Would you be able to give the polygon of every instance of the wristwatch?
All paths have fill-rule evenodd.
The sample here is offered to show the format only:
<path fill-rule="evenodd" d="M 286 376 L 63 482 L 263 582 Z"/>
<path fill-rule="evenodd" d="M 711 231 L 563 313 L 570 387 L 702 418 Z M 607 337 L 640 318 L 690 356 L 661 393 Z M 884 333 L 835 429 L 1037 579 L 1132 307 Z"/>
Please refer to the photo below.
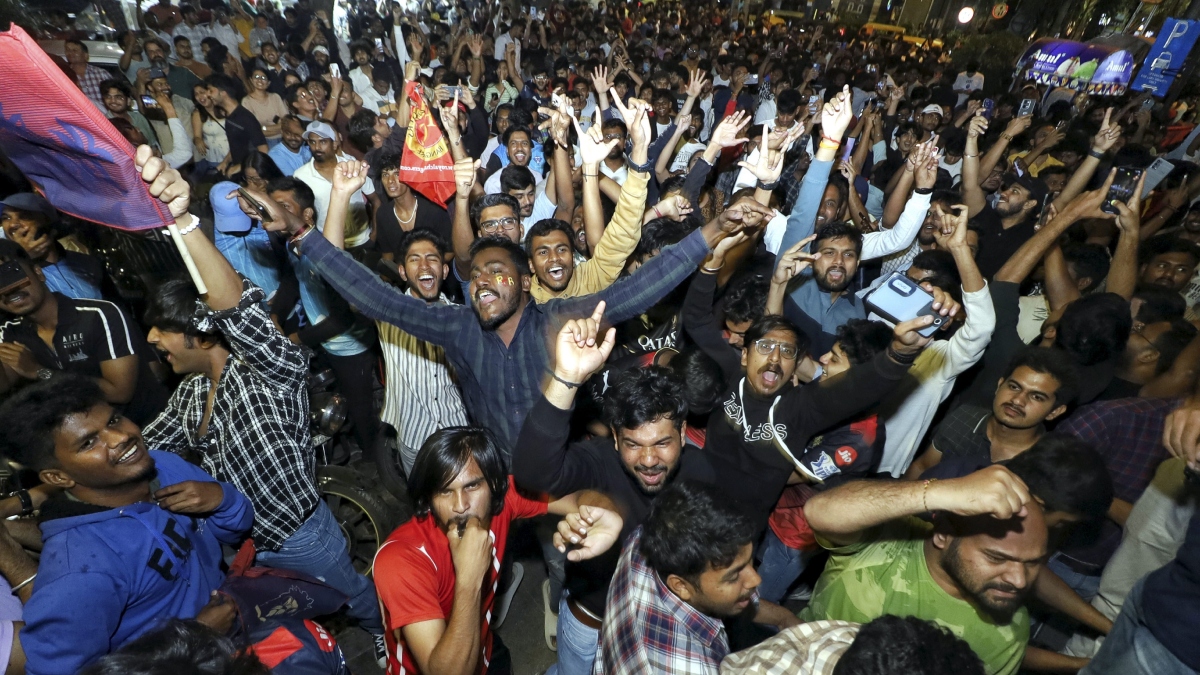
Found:
<path fill-rule="evenodd" d="M 636 164 L 631 158 L 631 153 L 626 153 L 625 156 L 628 162 L 630 170 L 643 173 L 648 173 L 651 171 L 653 164 L 653 160 L 648 157 L 647 161 L 643 164 Z"/>
<path fill-rule="evenodd" d="M 54 371 L 48 368 L 39 368 L 36 374 L 38 380 L 48 380 L 52 378 L 54 374 Z"/>
<path fill-rule="evenodd" d="M 27 517 L 33 514 L 34 510 L 33 502 L 28 490 L 20 489 L 13 493 L 21 503 L 22 509 L 19 515 L 21 517 Z"/>

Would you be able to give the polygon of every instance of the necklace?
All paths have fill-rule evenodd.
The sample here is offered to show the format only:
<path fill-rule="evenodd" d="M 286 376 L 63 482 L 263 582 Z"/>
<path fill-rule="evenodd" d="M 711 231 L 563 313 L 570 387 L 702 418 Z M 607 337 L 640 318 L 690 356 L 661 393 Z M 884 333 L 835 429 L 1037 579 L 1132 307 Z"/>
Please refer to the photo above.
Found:
<path fill-rule="evenodd" d="M 408 218 L 403 218 L 400 216 L 399 205 L 397 202 L 395 210 L 398 221 L 402 224 L 407 224 L 412 222 L 419 206 L 419 202 L 414 201 L 414 205 Z"/>

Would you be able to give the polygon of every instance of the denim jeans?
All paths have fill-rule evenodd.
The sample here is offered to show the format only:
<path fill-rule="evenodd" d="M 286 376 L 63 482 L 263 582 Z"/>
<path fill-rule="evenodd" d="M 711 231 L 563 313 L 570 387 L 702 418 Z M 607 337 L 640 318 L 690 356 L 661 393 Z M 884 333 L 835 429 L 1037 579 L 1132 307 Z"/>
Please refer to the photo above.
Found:
<path fill-rule="evenodd" d="M 1153 635 L 1145 624 L 1142 605 L 1142 597 L 1145 578 L 1137 582 L 1128 595 L 1111 631 L 1090 663 L 1080 671 L 1080 675 L 1195 675 L 1195 671 L 1183 663 L 1166 649 Z"/>
<path fill-rule="evenodd" d="M 761 561 L 757 571 L 762 580 L 758 589 L 760 598 L 776 603 L 781 602 L 790 587 L 802 573 L 809 562 L 820 549 L 805 551 L 789 548 L 768 527 L 760 552 Z"/>
<path fill-rule="evenodd" d="M 345 538 L 329 507 L 322 500 L 312 514 L 278 551 L 259 551 L 255 560 L 261 565 L 300 572 L 313 576 L 349 596 L 347 614 L 358 621 L 361 628 L 374 635 L 383 634 L 382 619 L 374 585 L 354 569 L 347 551 Z"/>
<path fill-rule="evenodd" d="M 1061 553 L 1055 553 L 1046 565 L 1086 601 L 1091 602 L 1097 595 L 1101 579 L 1100 574 L 1092 575 L 1080 573 L 1063 563 Z"/>
<path fill-rule="evenodd" d="M 582 624 L 573 614 L 568 605 L 568 594 L 564 592 L 559 603 L 557 630 L 557 663 L 547 670 L 546 675 L 591 675 L 598 648 L 599 631 Z"/>

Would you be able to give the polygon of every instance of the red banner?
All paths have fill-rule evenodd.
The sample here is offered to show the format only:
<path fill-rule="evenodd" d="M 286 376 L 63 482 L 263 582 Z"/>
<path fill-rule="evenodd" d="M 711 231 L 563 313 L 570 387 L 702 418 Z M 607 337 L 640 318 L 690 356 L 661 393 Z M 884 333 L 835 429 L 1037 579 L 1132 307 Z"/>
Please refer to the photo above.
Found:
<path fill-rule="evenodd" d="M 399 179 L 435 203 L 444 204 L 456 191 L 454 180 L 453 160 L 446 142 L 422 94 L 422 86 L 417 82 L 408 82 L 405 88 L 405 93 L 411 103 L 412 111 L 399 169 Z"/>

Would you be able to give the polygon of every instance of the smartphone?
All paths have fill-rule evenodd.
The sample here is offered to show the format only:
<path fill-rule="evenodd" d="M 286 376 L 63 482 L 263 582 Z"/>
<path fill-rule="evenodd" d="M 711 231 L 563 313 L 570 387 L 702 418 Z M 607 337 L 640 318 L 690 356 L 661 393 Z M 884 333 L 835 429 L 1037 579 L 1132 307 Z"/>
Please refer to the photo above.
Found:
<path fill-rule="evenodd" d="M 821 64 L 819 63 L 813 62 L 812 67 L 815 72 L 815 74 L 819 75 L 821 71 Z"/>
<path fill-rule="evenodd" d="M 1024 174 L 1024 171 L 1020 165 L 1019 159 L 1014 159 L 1012 163 L 1012 169 L 1017 176 L 1021 178 Z"/>
<path fill-rule="evenodd" d="M 982 101 L 981 108 L 983 112 L 983 115 L 986 119 L 991 120 L 994 114 L 995 102 L 992 98 L 987 98 Z"/>
<path fill-rule="evenodd" d="M 895 272 L 865 298 L 865 305 L 872 311 L 893 323 L 897 324 L 923 316 L 931 316 L 935 319 L 932 324 L 918 331 L 922 336 L 929 337 L 946 323 L 947 317 L 942 316 L 932 309 L 934 297 L 901 272 Z"/>
<path fill-rule="evenodd" d="M 18 261 L 11 260 L 0 265 L 0 293 L 4 293 L 29 281 L 30 279 Z"/>
<path fill-rule="evenodd" d="M 846 140 L 844 147 L 842 158 L 843 161 L 848 161 L 852 155 L 857 138 L 851 137 Z"/>
<path fill-rule="evenodd" d="M 868 64 L 865 68 L 865 72 L 869 74 L 873 74 L 877 72 L 877 66 L 874 64 Z"/>
<path fill-rule="evenodd" d="M 816 115 L 820 107 L 820 95 L 811 95 L 808 101 L 808 110 L 810 115 Z"/>
<path fill-rule="evenodd" d="M 152 108 L 156 109 L 161 107 L 156 100 L 151 96 L 147 95 L 143 95 L 141 98 L 142 105 L 148 108 Z"/>
<path fill-rule="evenodd" d="M 1148 110 L 1152 109 L 1155 104 L 1155 99 L 1151 96 L 1146 98 L 1142 103 L 1141 108 L 1143 110 Z"/>
<path fill-rule="evenodd" d="M 264 205 L 251 195 L 242 187 L 237 187 L 238 194 L 251 205 L 254 210 L 259 214 L 259 219 L 263 222 L 271 222 L 272 219 L 269 212 Z"/>
<path fill-rule="evenodd" d="M 1101 207 L 1101 211 L 1111 214 L 1119 214 L 1114 204 L 1118 201 L 1127 203 L 1133 195 L 1139 180 L 1143 173 L 1142 169 L 1119 167 L 1112 183 Z"/>
<path fill-rule="evenodd" d="M 377 52 L 382 52 L 384 49 L 383 44 L 383 40 L 380 38 L 375 38 L 374 43 L 375 41 L 375 47 Z"/>
<path fill-rule="evenodd" d="M 332 77 L 336 79 L 341 79 L 340 66 L 336 63 L 329 63 L 329 70 Z"/>
<path fill-rule="evenodd" d="M 1032 99 L 1023 99 L 1020 105 L 1018 113 L 1018 117 L 1022 117 L 1032 115 L 1036 106 L 1036 100 Z"/>
<path fill-rule="evenodd" d="M 446 89 L 451 98 L 457 95 L 461 98 L 462 92 L 462 87 L 458 85 L 447 85 Z"/>
<path fill-rule="evenodd" d="M 745 80 L 744 85 L 757 85 L 759 81 L 758 74 L 754 74 L 748 76 Z"/>

